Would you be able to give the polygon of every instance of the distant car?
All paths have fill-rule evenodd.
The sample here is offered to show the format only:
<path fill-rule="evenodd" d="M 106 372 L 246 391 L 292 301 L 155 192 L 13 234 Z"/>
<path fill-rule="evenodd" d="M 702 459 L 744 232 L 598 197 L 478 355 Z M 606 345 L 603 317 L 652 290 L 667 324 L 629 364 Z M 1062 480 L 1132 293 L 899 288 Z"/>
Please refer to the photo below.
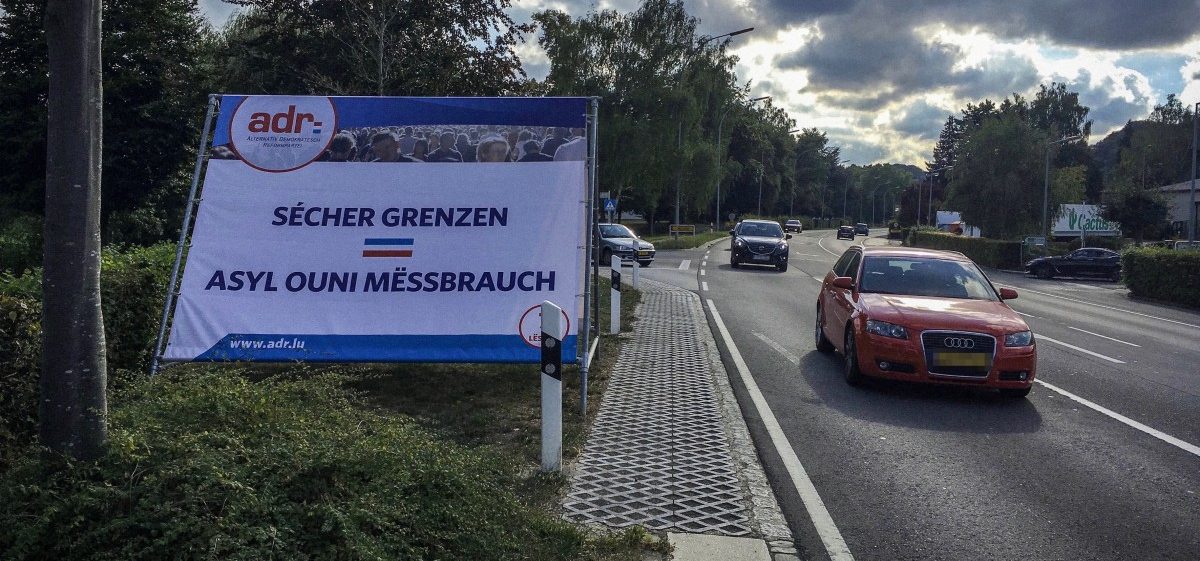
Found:
<path fill-rule="evenodd" d="M 730 266 L 736 269 L 739 265 L 746 264 L 773 265 L 781 272 L 786 271 L 788 266 L 789 247 L 786 240 L 792 238 L 791 234 L 785 233 L 777 222 L 764 220 L 745 220 L 738 223 L 730 233 L 733 238 L 731 247 Z"/>
<path fill-rule="evenodd" d="M 867 224 L 863 223 L 857 223 L 854 228 L 855 235 L 869 235 L 869 228 Z"/>
<path fill-rule="evenodd" d="M 1068 276 L 1072 277 L 1091 276 L 1106 278 L 1115 282 L 1121 280 L 1121 267 L 1120 256 L 1117 252 L 1102 248 L 1080 248 L 1066 255 L 1060 256 L 1052 256 L 1036 258 L 1024 264 L 1026 272 L 1047 280 L 1056 276 Z"/>
<path fill-rule="evenodd" d="M 785 221 L 783 228 L 785 232 L 791 232 L 802 233 L 803 229 L 802 221 L 794 219 Z"/>
<path fill-rule="evenodd" d="M 842 239 L 844 238 L 852 240 L 855 238 L 855 234 L 854 227 L 847 225 L 842 225 L 844 226 L 839 226 L 836 235 L 836 239 Z"/>
<path fill-rule="evenodd" d="M 656 251 L 654 245 L 637 237 L 629 228 L 620 224 L 602 223 L 598 225 L 600 237 L 598 249 L 599 253 L 600 264 L 609 265 L 613 256 L 619 257 L 623 263 L 636 261 L 643 266 L 649 266 L 655 256 Z M 635 251 L 635 242 L 637 246 Z"/>
<path fill-rule="evenodd" d="M 957 252 L 911 248 L 854 246 L 845 252 L 825 277 L 817 299 L 814 335 L 818 352 L 841 351 L 846 383 L 857 385 L 867 376 L 914 382 L 993 388 L 1010 397 L 1026 397 L 1036 376 L 1037 355 L 1034 337 L 1026 322 L 1004 302 L 1016 298 L 1018 293 L 1008 288 L 996 289 L 973 261 Z"/>

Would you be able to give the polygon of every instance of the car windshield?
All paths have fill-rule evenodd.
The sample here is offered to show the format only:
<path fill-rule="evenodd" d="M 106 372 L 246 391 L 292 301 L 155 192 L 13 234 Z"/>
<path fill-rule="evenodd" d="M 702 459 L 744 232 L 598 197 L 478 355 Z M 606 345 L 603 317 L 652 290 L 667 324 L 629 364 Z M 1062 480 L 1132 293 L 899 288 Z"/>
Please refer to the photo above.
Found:
<path fill-rule="evenodd" d="M 742 236 L 749 236 L 768 237 L 783 238 L 782 228 L 777 223 L 762 223 L 752 222 L 741 224 L 738 228 L 738 234 Z"/>
<path fill-rule="evenodd" d="M 790 224 L 798 224 L 801 222 L 798 220 L 789 220 L 785 223 Z"/>
<path fill-rule="evenodd" d="M 874 293 L 987 300 L 997 301 L 998 297 L 987 280 L 974 264 L 950 260 L 904 257 L 869 256 L 865 258 L 860 288 L 860 293 Z"/>
<path fill-rule="evenodd" d="M 602 238 L 631 238 L 635 237 L 631 230 L 627 226 L 616 224 L 606 224 L 604 225 L 600 225 L 600 233 Z"/>

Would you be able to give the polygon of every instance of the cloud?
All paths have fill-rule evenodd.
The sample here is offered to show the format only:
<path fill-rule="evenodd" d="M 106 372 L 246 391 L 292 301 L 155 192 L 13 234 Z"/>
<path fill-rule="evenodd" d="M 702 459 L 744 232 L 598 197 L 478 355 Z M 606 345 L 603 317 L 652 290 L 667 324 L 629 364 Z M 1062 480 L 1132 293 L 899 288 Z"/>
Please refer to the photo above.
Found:
<path fill-rule="evenodd" d="M 948 116 L 954 113 L 943 108 L 931 105 L 924 100 L 919 99 L 909 104 L 902 117 L 894 121 L 890 126 L 893 130 L 921 138 L 932 138 L 936 139 Z"/>

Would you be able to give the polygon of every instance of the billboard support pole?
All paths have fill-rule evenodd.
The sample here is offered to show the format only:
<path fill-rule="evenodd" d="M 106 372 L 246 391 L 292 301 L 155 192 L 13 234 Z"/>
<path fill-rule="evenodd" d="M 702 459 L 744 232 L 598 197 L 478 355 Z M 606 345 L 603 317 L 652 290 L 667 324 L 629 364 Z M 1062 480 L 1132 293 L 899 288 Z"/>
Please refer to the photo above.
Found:
<path fill-rule="evenodd" d="M 185 213 L 178 242 L 170 279 L 166 293 L 160 323 L 150 370 L 150 376 L 154 376 L 159 369 L 160 361 L 164 351 L 163 346 L 171 308 L 178 289 L 177 285 L 184 247 L 191 227 L 193 211 L 197 201 L 196 196 L 206 154 L 206 149 L 216 108 L 220 98 L 220 94 L 209 94 L 208 99 L 208 105 L 202 134 L 199 144 L 194 168 L 192 181 L 185 209 Z"/>
<path fill-rule="evenodd" d="M 583 340 L 580 359 L 580 414 L 586 419 L 588 403 L 588 376 L 592 359 L 590 340 L 593 333 L 593 322 L 597 322 L 594 335 L 599 338 L 597 307 L 598 309 L 599 296 L 595 286 L 599 276 L 599 264 L 595 254 L 596 238 L 598 234 L 595 207 L 597 195 L 596 167 L 597 145 L 597 129 L 599 97 L 591 97 L 589 104 L 586 134 L 588 138 L 587 175 L 586 228 L 585 290 L 584 297 Z"/>
<path fill-rule="evenodd" d="M 541 330 L 540 339 L 541 361 L 541 469 L 545 472 L 561 472 L 562 446 L 562 385 L 561 381 L 562 359 L 562 341 L 557 338 L 563 331 L 562 321 L 563 313 L 561 308 L 549 301 L 544 301 L 541 305 Z"/>

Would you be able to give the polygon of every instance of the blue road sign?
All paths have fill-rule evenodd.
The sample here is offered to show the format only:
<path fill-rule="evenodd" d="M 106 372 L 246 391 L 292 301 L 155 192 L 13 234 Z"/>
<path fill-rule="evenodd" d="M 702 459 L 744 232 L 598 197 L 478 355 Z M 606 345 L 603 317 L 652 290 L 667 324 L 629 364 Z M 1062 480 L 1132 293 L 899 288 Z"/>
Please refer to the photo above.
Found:
<path fill-rule="evenodd" d="M 614 199 L 605 199 L 604 204 L 604 208 L 605 212 L 615 212 L 616 208 L 616 203 Z"/>

